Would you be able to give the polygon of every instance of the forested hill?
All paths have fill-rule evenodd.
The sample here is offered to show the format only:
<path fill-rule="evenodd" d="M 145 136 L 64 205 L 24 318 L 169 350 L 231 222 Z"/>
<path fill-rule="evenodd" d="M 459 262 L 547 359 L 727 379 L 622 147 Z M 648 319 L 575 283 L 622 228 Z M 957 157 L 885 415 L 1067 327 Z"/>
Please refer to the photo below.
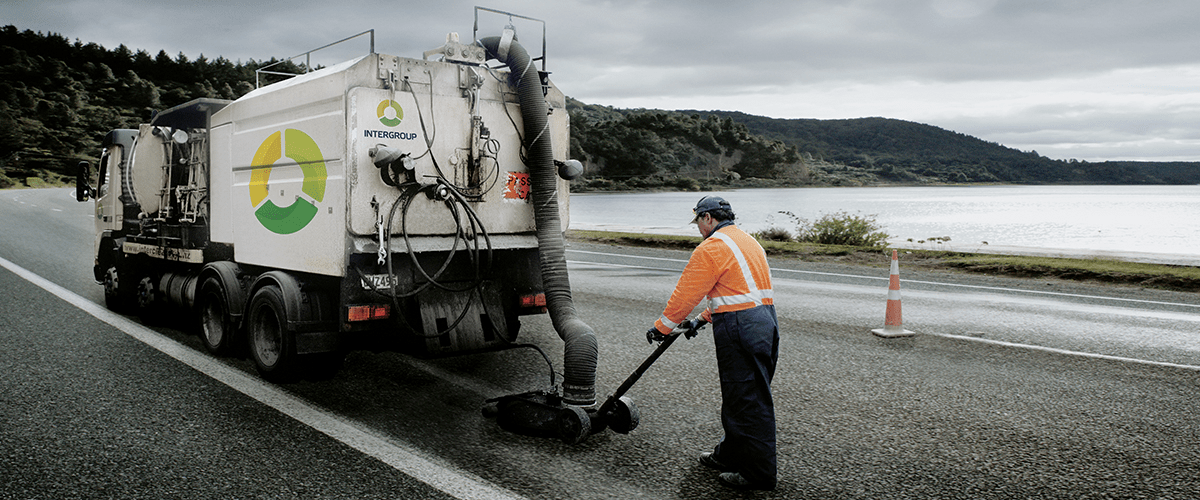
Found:
<path fill-rule="evenodd" d="M 576 189 L 670 188 L 698 190 L 710 187 L 976 183 L 1200 184 L 1200 163 L 1082 162 L 1054 160 L 928 125 L 883 118 L 844 120 L 782 120 L 731 112 L 669 111 L 619 109 L 567 100 L 572 123 L 570 156 L 585 162 L 585 176 L 574 183 Z M 278 60 L 233 62 L 222 57 L 189 59 L 183 54 L 150 53 L 121 46 L 111 50 L 92 43 L 5 26 L 0 29 L 0 186 L 58 184 L 71 177 L 74 166 L 79 160 L 95 160 L 101 140 L 110 129 L 134 127 L 148 120 L 152 113 L 201 97 L 235 99 L 254 88 L 255 70 Z M 272 69 L 301 73 L 303 68 L 286 62 Z"/>
<path fill-rule="evenodd" d="M 778 119 L 725 111 L 674 111 L 617 109 L 569 101 L 573 122 L 574 156 L 585 160 L 590 176 L 615 180 L 626 179 L 637 171 L 643 176 L 662 177 L 668 185 L 672 174 L 701 180 L 735 178 L 744 184 L 752 178 L 769 179 L 785 184 L 846 186 L 888 184 L 987 183 L 1064 184 L 1200 184 L 1200 162 L 1093 162 L 1053 159 L 928 125 L 894 119 L 870 118 L 836 120 Z M 654 153 L 641 156 L 640 172 L 605 143 L 637 143 L 640 149 L 621 153 L 627 156 L 646 150 Z M 695 147 L 689 156 L 686 142 L 706 142 L 710 133 L 726 139 L 716 160 L 710 157 L 711 148 Z M 687 186 L 684 179 L 673 183 Z M 632 184 L 646 183 L 635 178 Z"/>
<path fill-rule="evenodd" d="M 735 112 L 710 112 L 716 116 L 729 117 L 746 125 L 751 132 L 782 141 L 828 160 L 866 171 L 875 171 L 885 178 L 920 182 L 925 176 L 955 182 L 1076 183 L 1111 184 L 1200 184 L 1200 162 L 1143 162 L 1121 161 L 1092 162 L 1071 160 L 1053 160 L 1038 155 L 1036 151 L 1025 152 L 963 134 L 924 124 L 887 118 L 870 118 L 831 120 L 799 119 L 776 119 Z"/>
<path fill-rule="evenodd" d="M 73 42 L 60 35 L 21 31 L 11 25 L 0 28 L 0 188 L 21 184 L 36 186 L 61 183 L 80 160 L 95 160 L 100 142 L 110 129 L 134 127 L 149 120 L 151 113 L 201 97 L 234 99 L 254 89 L 255 69 L 277 61 L 252 61 L 235 63 L 221 57 L 210 60 L 203 55 L 192 61 L 182 54 L 172 57 L 160 50 L 154 57 L 144 50 L 133 51 L 123 45 L 111 50 L 93 43 Z M 292 73 L 303 72 L 302 67 L 285 62 L 273 68 Z"/>

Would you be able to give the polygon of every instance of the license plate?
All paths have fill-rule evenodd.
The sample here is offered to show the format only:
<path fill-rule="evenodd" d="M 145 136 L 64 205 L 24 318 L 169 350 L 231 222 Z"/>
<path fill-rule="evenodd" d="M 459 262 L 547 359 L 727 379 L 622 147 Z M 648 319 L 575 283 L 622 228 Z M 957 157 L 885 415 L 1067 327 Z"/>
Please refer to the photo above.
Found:
<path fill-rule="evenodd" d="M 375 275 L 362 275 L 360 278 L 361 284 L 364 290 L 384 290 L 389 289 L 393 286 L 394 280 L 392 275 L 384 274 L 377 274 Z"/>

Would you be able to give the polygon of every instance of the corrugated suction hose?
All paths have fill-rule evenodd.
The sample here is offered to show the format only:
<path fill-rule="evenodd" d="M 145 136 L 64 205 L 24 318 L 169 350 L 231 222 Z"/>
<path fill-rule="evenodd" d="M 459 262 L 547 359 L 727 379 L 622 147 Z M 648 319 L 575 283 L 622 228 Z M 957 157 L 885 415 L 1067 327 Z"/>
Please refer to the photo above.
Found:
<path fill-rule="evenodd" d="M 517 85 L 531 178 L 531 192 L 534 208 L 542 277 L 548 308 L 554 328 L 564 342 L 564 371 L 563 394 L 566 404 L 586 406 L 595 404 L 595 378 L 598 356 L 597 340 L 593 329 L 578 318 L 572 299 L 567 270 L 557 194 L 557 182 L 548 127 L 548 106 L 545 100 L 539 75 L 527 51 L 515 41 L 508 43 L 501 58 L 501 37 L 490 37 L 479 40 L 491 59 L 498 59 L 510 68 Z"/>

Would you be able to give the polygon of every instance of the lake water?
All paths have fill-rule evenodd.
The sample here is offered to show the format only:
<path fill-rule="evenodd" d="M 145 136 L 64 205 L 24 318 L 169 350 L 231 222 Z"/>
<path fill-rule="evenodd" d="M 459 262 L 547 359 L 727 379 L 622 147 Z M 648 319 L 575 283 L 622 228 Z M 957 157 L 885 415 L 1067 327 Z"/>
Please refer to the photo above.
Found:
<path fill-rule="evenodd" d="M 809 220 L 840 211 L 873 216 L 890 236 L 893 246 L 1016 254 L 1111 257 L 1150 262 L 1200 265 L 1200 186 L 960 186 L 916 187 L 746 189 L 711 193 L 731 201 L 740 227 L 752 232 L 775 226 L 795 232 L 791 218 L 778 212 L 786 211 Z M 580 193 L 571 196 L 571 228 L 697 235 L 690 223 L 691 209 L 704 193 Z M 950 237 L 947 243 L 930 243 L 930 237 Z"/>

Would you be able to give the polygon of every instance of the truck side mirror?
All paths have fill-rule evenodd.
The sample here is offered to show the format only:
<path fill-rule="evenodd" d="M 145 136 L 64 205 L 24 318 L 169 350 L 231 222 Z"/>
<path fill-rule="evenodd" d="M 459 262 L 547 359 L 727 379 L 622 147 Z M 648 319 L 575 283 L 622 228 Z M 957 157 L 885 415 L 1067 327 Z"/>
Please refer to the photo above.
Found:
<path fill-rule="evenodd" d="M 82 161 L 77 164 L 75 194 L 77 201 L 82 202 L 88 201 L 92 194 L 92 190 L 88 182 L 88 178 L 90 171 L 90 166 L 88 161 Z"/>

